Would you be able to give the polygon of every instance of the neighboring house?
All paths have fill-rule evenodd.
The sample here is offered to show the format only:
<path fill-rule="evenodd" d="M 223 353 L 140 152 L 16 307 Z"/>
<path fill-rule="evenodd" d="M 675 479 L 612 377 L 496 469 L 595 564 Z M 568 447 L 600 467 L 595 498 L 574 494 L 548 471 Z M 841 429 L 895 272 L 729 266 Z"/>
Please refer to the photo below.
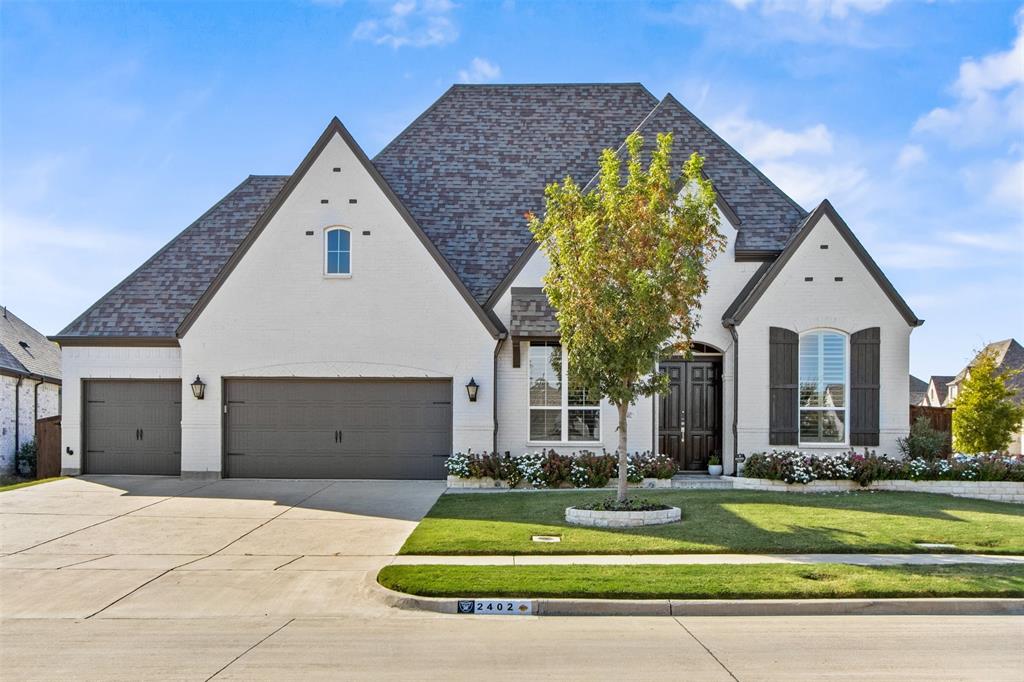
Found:
<path fill-rule="evenodd" d="M 32 442 L 35 436 L 35 423 L 37 419 L 59 415 L 61 410 L 61 355 L 59 347 L 12 313 L 4 306 L 0 320 L 0 472 L 12 471 L 15 453 L 22 444 Z"/>
<path fill-rule="evenodd" d="M 730 472 L 737 454 L 777 448 L 837 451 L 863 446 L 896 455 L 896 439 L 908 431 L 909 334 L 920 322 L 827 200 L 808 213 L 670 95 L 659 101 L 640 84 L 453 86 L 374 158 L 368 158 L 338 119 L 332 121 L 291 176 L 249 176 L 199 219 L 55 337 L 63 345 L 68 397 L 63 423 L 66 472 L 179 474 L 191 477 L 441 478 L 450 451 L 614 450 L 615 409 L 569 386 L 553 312 L 540 288 L 547 261 L 532 242 L 523 213 L 542 210 L 544 185 L 569 175 L 584 185 L 594 177 L 602 148 L 620 148 L 627 135 L 638 129 L 652 146 L 657 132 L 675 133 L 675 171 L 692 151 L 700 152 L 716 189 L 728 251 L 713 261 L 694 356 L 662 363 L 672 382 L 669 395 L 641 401 L 630 410 L 629 448 L 658 449 L 675 458 L 681 469 L 704 470 L 710 453 L 721 453 Z"/>
<path fill-rule="evenodd" d="M 949 390 L 949 383 L 956 377 L 944 375 L 932 375 L 928 383 L 924 405 L 931 407 L 948 407 L 949 398 L 948 394 Z"/>
<path fill-rule="evenodd" d="M 965 368 L 949 381 L 948 388 L 947 406 L 958 396 L 963 381 L 969 378 L 971 367 L 976 363 L 979 356 L 986 353 L 991 353 L 994 357 L 998 371 L 1016 370 L 1016 374 L 1007 380 L 1007 385 L 1016 392 L 1014 400 L 1019 404 L 1024 402 L 1024 348 L 1015 339 L 1011 338 L 986 345 Z M 1021 454 L 1024 437 L 1024 425 L 1023 423 L 1011 442 L 1009 449 L 1010 454 Z"/>
<path fill-rule="evenodd" d="M 928 391 L 928 383 L 910 374 L 909 379 L 910 405 L 915 406 L 925 405 Z"/>

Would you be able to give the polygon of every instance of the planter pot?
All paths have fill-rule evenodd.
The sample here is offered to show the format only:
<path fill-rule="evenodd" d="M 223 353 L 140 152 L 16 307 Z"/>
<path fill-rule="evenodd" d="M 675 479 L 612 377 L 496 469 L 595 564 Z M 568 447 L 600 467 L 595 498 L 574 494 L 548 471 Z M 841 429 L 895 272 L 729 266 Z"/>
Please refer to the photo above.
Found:
<path fill-rule="evenodd" d="M 718 477 L 723 474 L 723 465 L 708 465 L 708 472 L 710 476 Z"/>
<path fill-rule="evenodd" d="M 612 528 L 630 528 L 665 524 L 679 521 L 681 517 L 681 510 L 677 507 L 669 507 L 668 509 L 652 511 L 616 511 L 584 510 L 573 507 L 567 507 L 565 514 L 565 518 L 568 523 L 575 525 Z"/>

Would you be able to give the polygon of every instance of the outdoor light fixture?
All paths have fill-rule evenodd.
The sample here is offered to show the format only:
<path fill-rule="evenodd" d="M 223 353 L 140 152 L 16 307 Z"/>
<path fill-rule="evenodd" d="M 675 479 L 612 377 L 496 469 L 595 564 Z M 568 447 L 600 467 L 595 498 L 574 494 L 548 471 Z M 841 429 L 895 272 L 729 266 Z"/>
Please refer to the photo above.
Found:
<path fill-rule="evenodd" d="M 204 398 L 205 390 L 205 385 L 197 374 L 195 381 L 191 385 L 192 390 L 195 398 L 201 400 Z"/>
<path fill-rule="evenodd" d="M 476 402 L 478 393 L 479 385 L 475 382 L 475 378 L 471 378 L 470 382 L 466 384 L 466 388 L 468 397 L 470 402 Z"/>

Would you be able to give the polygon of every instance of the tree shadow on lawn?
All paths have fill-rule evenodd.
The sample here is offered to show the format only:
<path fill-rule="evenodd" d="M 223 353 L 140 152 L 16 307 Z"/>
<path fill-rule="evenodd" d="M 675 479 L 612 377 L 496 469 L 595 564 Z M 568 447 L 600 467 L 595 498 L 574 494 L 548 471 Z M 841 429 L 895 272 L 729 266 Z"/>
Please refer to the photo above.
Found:
<path fill-rule="evenodd" d="M 947 543 L 958 546 L 954 551 L 1023 551 L 1024 540 L 1007 545 L 1005 521 L 1020 529 L 1019 537 L 1024 538 L 1024 511 L 1007 504 L 937 495 L 905 493 L 792 494 L 743 491 L 635 491 L 632 495 L 682 507 L 684 517 L 680 523 L 634 529 L 607 529 L 572 526 L 564 521 L 564 507 L 609 496 L 607 491 L 569 492 L 550 491 L 483 495 L 463 494 L 443 496 L 427 516 L 422 537 L 412 536 L 403 552 L 498 554 L 653 553 L 761 552 L 776 553 L 833 552 L 920 552 L 935 551 L 915 546 L 916 542 Z M 531 542 L 530 534 L 561 534 L 561 543 L 541 544 Z M 439 523 L 434 534 L 432 521 L 467 521 L 456 525 Z M 987 514 L 993 518 L 968 519 L 965 514 Z"/>

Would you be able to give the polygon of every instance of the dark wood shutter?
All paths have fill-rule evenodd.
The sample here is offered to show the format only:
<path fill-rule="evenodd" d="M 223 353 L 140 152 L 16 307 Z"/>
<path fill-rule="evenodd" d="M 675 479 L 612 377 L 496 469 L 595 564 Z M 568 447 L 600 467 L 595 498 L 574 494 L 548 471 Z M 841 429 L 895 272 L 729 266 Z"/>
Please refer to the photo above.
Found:
<path fill-rule="evenodd" d="M 769 444 L 774 445 L 796 445 L 798 441 L 798 375 L 799 337 L 797 333 L 787 329 L 770 327 L 769 368 L 770 389 L 769 422 Z"/>
<path fill-rule="evenodd" d="M 879 446 L 879 429 L 880 407 L 879 400 L 880 378 L 880 330 L 877 326 L 853 333 L 850 338 L 850 425 L 850 442 L 852 446 Z"/>

